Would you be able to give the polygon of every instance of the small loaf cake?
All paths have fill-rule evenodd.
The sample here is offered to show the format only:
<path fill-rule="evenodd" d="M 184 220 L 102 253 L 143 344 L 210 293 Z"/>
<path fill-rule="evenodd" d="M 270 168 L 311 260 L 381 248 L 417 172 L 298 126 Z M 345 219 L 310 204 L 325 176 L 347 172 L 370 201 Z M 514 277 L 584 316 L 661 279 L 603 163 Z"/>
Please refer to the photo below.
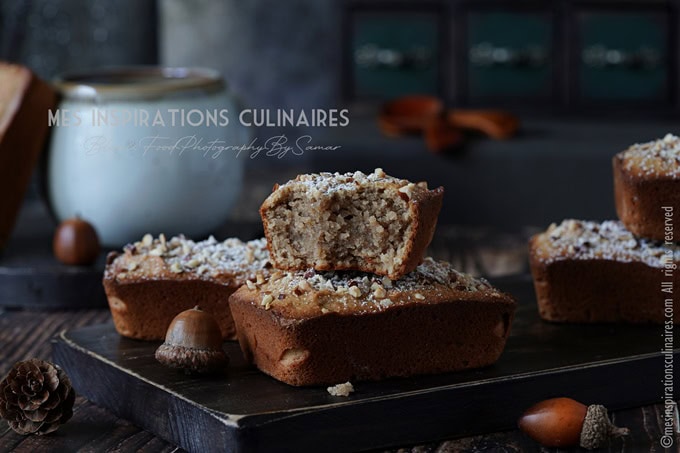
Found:
<path fill-rule="evenodd" d="M 11 233 L 33 171 L 48 135 L 48 111 L 56 106 L 57 96 L 53 88 L 33 75 L 26 67 L 0 62 L 0 186 L 2 194 L 0 205 L 0 250 L 5 245 Z"/>
<path fill-rule="evenodd" d="M 665 213 L 680 213 L 680 137 L 669 134 L 662 139 L 646 143 L 633 145 L 627 150 L 616 155 L 613 160 L 615 199 L 617 214 L 628 230 L 638 236 L 653 239 L 680 242 L 680 228 L 673 226 L 680 223 L 676 214 L 674 223 L 672 217 L 669 221 Z"/>
<path fill-rule="evenodd" d="M 267 374 L 290 385 L 322 385 L 355 380 L 378 380 L 384 378 L 446 372 L 490 365 L 496 361 L 505 347 L 516 305 L 512 298 L 494 289 L 487 282 L 456 271 L 448 264 L 427 258 L 417 269 L 396 281 L 366 273 L 347 271 L 275 271 L 262 284 L 250 281 L 231 296 L 230 304 L 237 330 L 238 340 L 246 358 Z"/>
<path fill-rule="evenodd" d="M 368 175 L 360 172 L 342 174 L 328 173 L 301 175 L 281 186 L 275 186 L 273 192 L 262 204 L 260 211 L 274 267 L 287 270 L 301 270 L 312 268 L 319 271 L 330 270 L 355 270 L 388 276 L 396 279 L 415 269 L 422 260 L 434 233 L 443 197 L 443 188 L 429 190 L 424 182 L 418 184 L 388 176 L 379 168 Z"/>
<path fill-rule="evenodd" d="M 116 329 L 122 336 L 146 340 L 163 340 L 170 322 L 178 313 L 196 306 L 215 316 L 225 339 L 234 338 L 234 325 L 228 305 L 228 297 L 248 279 L 263 281 L 270 268 L 265 239 L 243 242 L 235 238 L 219 242 L 212 237 L 198 243 L 181 236 L 166 240 L 163 234 L 155 239 L 147 233 L 141 241 L 126 246 L 123 253 L 111 252 L 108 257 L 103 282 Z"/>
<path fill-rule="evenodd" d="M 559 225 L 552 224 L 545 232 L 533 237 L 530 242 L 530 260 L 540 316 L 545 320 L 563 322 L 601 322 L 664 323 L 665 301 L 673 295 L 662 291 L 662 282 L 667 281 L 673 282 L 676 288 L 680 287 L 680 271 L 675 270 L 667 275 L 663 272 L 680 263 L 680 247 L 651 240 L 637 238 L 618 221 L 606 221 L 602 223 L 572 220 L 566 220 Z M 680 310 L 676 310 L 672 319 L 675 323 L 680 322 Z"/>

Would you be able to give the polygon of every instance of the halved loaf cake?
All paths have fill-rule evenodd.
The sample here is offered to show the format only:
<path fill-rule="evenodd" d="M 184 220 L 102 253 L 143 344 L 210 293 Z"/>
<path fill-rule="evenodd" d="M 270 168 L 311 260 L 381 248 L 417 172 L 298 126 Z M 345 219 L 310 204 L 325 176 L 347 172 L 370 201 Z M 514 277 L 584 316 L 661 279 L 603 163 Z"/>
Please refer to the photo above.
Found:
<path fill-rule="evenodd" d="M 260 209 L 272 261 L 277 269 L 300 270 L 311 268 L 318 270 L 355 270 L 383 275 L 396 279 L 414 270 L 422 260 L 434 233 L 443 197 L 443 187 L 429 191 L 425 182 L 416 184 L 386 175 L 380 168 L 368 175 L 360 172 L 340 174 L 336 173 L 306 174 L 273 189 L 273 193 L 265 200 Z"/>
<path fill-rule="evenodd" d="M 246 358 L 264 372 L 281 381 L 296 386 L 330 384 L 352 380 L 378 380 L 382 378 L 446 372 L 486 366 L 495 362 L 504 348 L 513 318 L 516 304 L 511 297 L 496 290 L 487 282 L 456 271 L 448 264 L 427 258 L 418 268 L 398 281 L 365 273 L 346 271 L 317 273 L 313 270 L 288 272 L 276 271 L 262 283 L 249 282 L 230 297 L 230 306 L 237 329 L 238 340 Z"/>
<path fill-rule="evenodd" d="M 163 340 L 170 322 L 179 313 L 198 305 L 205 311 L 213 314 L 218 322 L 224 338 L 235 338 L 234 325 L 228 304 L 228 297 L 247 280 L 264 281 L 271 267 L 264 239 L 245 242 L 238 239 L 230 239 L 220 242 L 213 237 L 197 243 L 181 236 L 166 240 L 163 235 L 155 239 L 149 234 L 140 241 L 126 246 L 122 254 L 115 252 L 109 254 L 103 282 L 116 329 L 122 336 L 146 340 Z"/>
<path fill-rule="evenodd" d="M 548 321 L 590 323 L 597 322 L 662 323 L 668 319 L 676 323 L 680 322 L 680 310 L 676 310 L 670 318 L 666 317 L 667 299 L 672 304 L 672 295 L 664 291 L 663 282 L 669 282 L 680 288 L 680 272 L 671 268 L 680 264 L 680 247 L 651 240 L 637 238 L 618 221 L 592 222 L 572 220 L 566 220 L 559 225 L 552 224 L 547 231 L 533 237 L 530 242 L 530 260 L 540 316 Z"/>
<path fill-rule="evenodd" d="M 646 143 L 633 145 L 628 149 L 616 155 L 613 159 L 614 185 L 616 209 L 618 216 L 629 231 L 638 236 L 653 239 L 680 242 L 680 228 L 675 225 L 680 223 L 677 218 L 680 211 L 680 137 L 669 134 L 662 139 Z"/>

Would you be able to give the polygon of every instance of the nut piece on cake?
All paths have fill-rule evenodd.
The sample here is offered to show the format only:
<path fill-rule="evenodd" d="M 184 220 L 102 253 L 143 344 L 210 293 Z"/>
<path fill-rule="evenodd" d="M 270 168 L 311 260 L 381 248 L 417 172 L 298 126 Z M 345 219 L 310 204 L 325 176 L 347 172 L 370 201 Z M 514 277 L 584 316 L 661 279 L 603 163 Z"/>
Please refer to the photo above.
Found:
<path fill-rule="evenodd" d="M 424 182 L 416 184 L 386 175 L 380 168 L 370 175 L 359 172 L 342 174 L 328 173 L 301 175 L 281 186 L 275 186 L 273 193 L 265 200 L 260 209 L 272 261 L 277 269 L 300 270 L 311 268 L 318 270 L 355 270 L 388 276 L 394 280 L 414 270 L 422 261 L 427 247 L 432 239 L 442 204 L 443 188 L 429 190 Z"/>
<path fill-rule="evenodd" d="M 662 139 L 642 144 L 636 144 L 615 156 L 613 160 L 615 199 L 617 214 L 628 230 L 637 236 L 660 240 L 666 240 L 669 232 L 666 227 L 663 207 L 672 208 L 675 213 L 680 212 L 680 137 L 669 134 Z M 680 241 L 680 229 L 675 227 L 674 243 Z"/>
<path fill-rule="evenodd" d="M 346 381 L 369 380 L 453 371 L 490 365 L 497 360 L 505 346 L 516 305 L 511 297 L 496 290 L 485 281 L 456 271 L 448 264 L 427 258 L 415 270 L 397 281 L 366 273 L 350 271 L 275 271 L 261 283 L 252 282 L 240 288 L 230 298 L 230 306 L 237 329 L 238 340 L 246 358 L 267 374 L 290 385 L 327 385 Z"/>
<path fill-rule="evenodd" d="M 573 220 L 565 220 L 559 225 L 552 224 L 548 230 L 530 239 L 530 260 L 540 316 L 545 320 L 559 322 L 601 322 L 664 323 L 664 294 L 660 291 L 664 268 L 680 264 L 680 246 L 667 246 L 657 241 L 637 238 L 618 221 L 606 221 L 602 223 Z M 676 287 L 680 285 L 680 272 L 674 271 L 672 279 Z M 680 312 L 675 311 L 673 322 L 680 323 Z"/>
<path fill-rule="evenodd" d="M 164 340 L 169 324 L 177 314 L 198 305 L 216 318 L 224 339 L 234 338 L 235 330 L 228 304 L 228 297 L 249 279 L 263 278 L 270 270 L 269 256 L 264 239 L 246 242 L 233 238 L 220 242 L 213 237 L 196 243 L 179 235 L 168 240 L 161 234 L 157 239 L 148 234 L 142 240 L 126 246 L 123 253 L 111 252 L 108 257 L 103 282 L 116 329 L 121 335 L 131 338 L 147 340 Z"/>

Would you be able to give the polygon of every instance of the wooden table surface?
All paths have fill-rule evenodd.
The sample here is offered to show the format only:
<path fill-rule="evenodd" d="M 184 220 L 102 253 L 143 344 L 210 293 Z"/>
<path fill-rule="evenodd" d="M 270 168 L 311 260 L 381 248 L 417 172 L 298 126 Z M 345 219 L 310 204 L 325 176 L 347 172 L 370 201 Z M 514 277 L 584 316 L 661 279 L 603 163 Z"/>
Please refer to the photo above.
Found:
<path fill-rule="evenodd" d="M 15 433 L 4 423 L 0 423 L 0 452 L 174 452 L 183 450 L 139 428 L 78 396 L 75 405 L 73 418 L 55 433 L 43 437 L 33 436 L 25 437 Z M 102 323 L 110 320 L 108 309 L 60 310 L 43 311 L 0 309 L 0 376 L 4 376 L 15 362 L 35 357 L 46 359 L 51 357 L 50 339 L 58 332 L 80 326 Z M 476 274 L 495 275 L 526 272 L 526 238 L 531 231 L 527 230 L 510 235 L 490 235 L 479 229 L 461 234 L 460 230 L 440 228 L 432 246 L 434 257 L 449 260 L 459 268 Z M 663 423 L 663 406 L 659 404 L 614 412 L 613 416 L 615 424 L 631 428 L 631 435 L 625 439 L 613 441 L 605 451 L 628 452 L 654 452 L 669 451 L 680 452 L 680 438 L 676 426 L 675 443 L 671 449 L 664 450 L 659 444 Z M 439 442 L 420 446 L 406 446 L 393 452 L 497 452 L 570 451 L 543 449 L 517 430 Z"/>

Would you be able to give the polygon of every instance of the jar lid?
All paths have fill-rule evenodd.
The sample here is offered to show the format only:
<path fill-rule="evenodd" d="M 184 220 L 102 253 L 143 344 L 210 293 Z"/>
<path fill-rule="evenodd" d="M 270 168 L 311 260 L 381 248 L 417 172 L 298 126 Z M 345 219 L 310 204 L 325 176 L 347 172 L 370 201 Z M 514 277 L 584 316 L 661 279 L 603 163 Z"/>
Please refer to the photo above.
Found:
<path fill-rule="evenodd" d="M 104 68 L 84 72 L 65 73 L 54 81 L 56 87 L 65 99 L 85 101 L 155 99 L 169 95 L 198 90 L 206 92 L 216 92 L 224 89 L 225 85 L 222 77 L 218 71 L 206 68 L 162 67 L 146 66 L 129 66 Z"/>

